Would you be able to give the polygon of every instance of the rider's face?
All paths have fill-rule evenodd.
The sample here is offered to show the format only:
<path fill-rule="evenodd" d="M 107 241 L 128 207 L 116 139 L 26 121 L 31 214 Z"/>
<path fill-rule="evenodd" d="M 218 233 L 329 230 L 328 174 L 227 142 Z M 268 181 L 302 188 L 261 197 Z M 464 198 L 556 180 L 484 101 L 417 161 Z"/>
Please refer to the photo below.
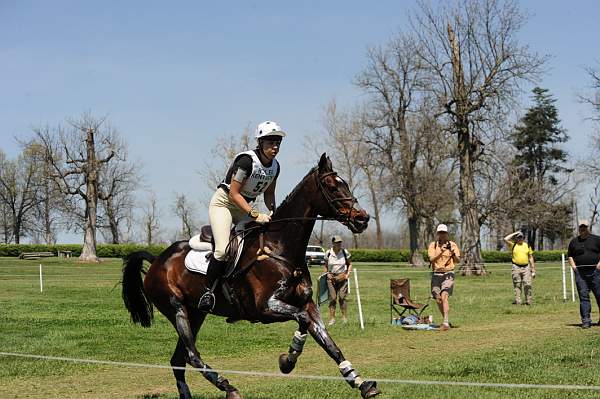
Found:
<path fill-rule="evenodd" d="M 262 149 L 266 156 L 270 158 L 271 159 L 275 158 L 279 151 L 281 143 L 281 139 L 279 138 L 266 138 L 262 140 Z"/>

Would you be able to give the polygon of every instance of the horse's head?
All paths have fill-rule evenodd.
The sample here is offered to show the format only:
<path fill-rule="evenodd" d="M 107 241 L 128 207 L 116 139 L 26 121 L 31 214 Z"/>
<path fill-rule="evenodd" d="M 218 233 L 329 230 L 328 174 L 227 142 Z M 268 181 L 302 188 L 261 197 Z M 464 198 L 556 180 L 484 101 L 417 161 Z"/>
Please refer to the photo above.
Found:
<path fill-rule="evenodd" d="M 318 189 L 322 198 L 322 204 L 318 210 L 322 216 L 334 218 L 349 228 L 354 233 L 362 233 L 368 226 L 368 222 L 370 218 L 367 212 L 358 206 L 358 200 L 353 196 L 347 183 L 333 170 L 331 161 L 324 152 L 320 159 L 318 166 L 315 170 L 315 177 L 317 181 Z"/>

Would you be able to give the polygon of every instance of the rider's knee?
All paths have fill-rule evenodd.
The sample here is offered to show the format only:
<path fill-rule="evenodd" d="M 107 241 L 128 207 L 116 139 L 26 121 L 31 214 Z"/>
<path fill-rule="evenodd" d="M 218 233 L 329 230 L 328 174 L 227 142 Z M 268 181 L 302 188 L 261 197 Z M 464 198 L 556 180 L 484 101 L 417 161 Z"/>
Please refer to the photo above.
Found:
<path fill-rule="evenodd" d="M 216 260 L 220 261 L 224 261 L 226 257 L 226 253 L 224 249 L 221 249 L 215 248 L 215 251 L 213 252 L 213 256 Z"/>

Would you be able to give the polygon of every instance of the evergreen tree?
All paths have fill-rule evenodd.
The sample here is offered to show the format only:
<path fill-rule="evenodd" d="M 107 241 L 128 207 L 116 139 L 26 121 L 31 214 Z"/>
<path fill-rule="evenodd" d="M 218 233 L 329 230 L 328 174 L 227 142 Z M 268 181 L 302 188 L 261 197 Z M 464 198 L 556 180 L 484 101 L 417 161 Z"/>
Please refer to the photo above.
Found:
<path fill-rule="evenodd" d="M 517 149 L 518 153 L 514 160 L 521 173 L 521 178 L 530 179 L 538 183 L 543 183 L 547 181 L 555 186 L 558 182 L 555 174 L 572 171 L 564 166 L 568 155 L 566 151 L 560 148 L 558 144 L 566 142 L 569 138 L 565 130 L 561 127 L 557 109 L 555 105 L 556 100 L 549 94 L 547 89 L 537 87 L 532 90 L 534 105 L 530 107 L 510 137 L 512 145 Z"/>
<path fill-rule="evenodd" d="M 521 183 L 512 189 L 518 190 L 519 196 L 512 217 L 513 221 L 524 224 L 528 234 L 528 241 L 539 249 L 544 249 L 544 237 L 548 238 L 553 243 L 561 236 L 570 217 L 571 210 L 569 205 L 562 202 L 561 196 L 552 195 L 557 191 L 555 186 L 558 185 L 558 174 L 572 172 L 565 165 L 568 154 L 559 144 L 566 142 L 569 138 L 565 131 L 560 125 L 560 121 L 555 104 L 556 100 L 549 94 L 547 89 L 536 87 L 533 91 L 533 104 L 521 119 L 510 137 L 511 144 L 516 148 L 517 152 L 513 161 L 517 169 Z"/>

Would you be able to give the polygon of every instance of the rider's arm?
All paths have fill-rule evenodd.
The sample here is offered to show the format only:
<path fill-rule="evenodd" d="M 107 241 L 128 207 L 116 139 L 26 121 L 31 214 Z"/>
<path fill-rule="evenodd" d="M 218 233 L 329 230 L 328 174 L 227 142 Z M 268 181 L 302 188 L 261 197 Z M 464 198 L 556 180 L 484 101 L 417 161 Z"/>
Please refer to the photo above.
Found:
<path fill-rule="evenodd" d="M 268 187 L 266 191 L 264 193 L 264 201 L 267 208 L 268 209 L 273 212 L 275 211 L 275 196 L 276 180 L 274 180 Z"/>
<path fill-rule="evenodd" d="M 245 180 L 241 182 L 239 182 L 233 178 L 230 185 L 229 194 L 229 199 L 240 209 L 245 213 L 249 213 L 252 208 L 240 193 L 240 190 L 243 185 Z"/>

